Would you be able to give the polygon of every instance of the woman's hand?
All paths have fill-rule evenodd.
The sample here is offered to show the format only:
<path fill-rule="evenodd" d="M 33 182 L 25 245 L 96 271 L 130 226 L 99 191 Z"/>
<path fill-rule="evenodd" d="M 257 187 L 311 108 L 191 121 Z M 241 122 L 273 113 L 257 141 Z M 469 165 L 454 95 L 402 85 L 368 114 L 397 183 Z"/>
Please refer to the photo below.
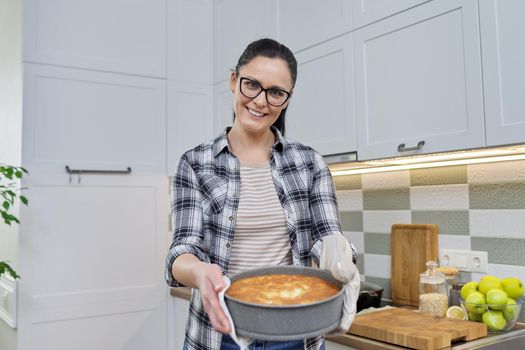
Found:
<path fill-rule="evenodd" d="M 206 311 L 215 330 L 222 333 L 229 333 L 231 330 L 230 324 L 220 305 L 218 294 L 226 285 L 222 277 L 222 272 L 219 266 L 215 264 L 204 264 L 199 270 L 198 286 L 205 311 Z"/>

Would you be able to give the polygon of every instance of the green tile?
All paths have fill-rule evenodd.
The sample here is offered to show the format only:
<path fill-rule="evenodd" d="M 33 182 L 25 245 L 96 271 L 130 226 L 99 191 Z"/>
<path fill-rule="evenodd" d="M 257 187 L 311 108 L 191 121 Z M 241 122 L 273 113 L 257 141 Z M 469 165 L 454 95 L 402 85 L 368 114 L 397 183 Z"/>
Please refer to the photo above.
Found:
<path fill-rule="evenodd" d="M 525 209 L 525 182 L 513 183 L 478 184 L 469 184 L 469 193 L 470 209 Z"/>
<path fill-rule="evenodd" d="M 445 185 L 446 184 L 466 184 L 468 180 L 466 164 L 459 166 L 441 167 L 425 169 L 416 169 L 410 170 L 410 178 L 411 186 Z"/>
<path fill-rule="evenodd" d="M 363 216 L 362 211 L 344 211 L 340 213 L 342 230 L 346 231 L 363 232 Z"/>
<path fill-rule="evenodd" d="M 518 250 L 519 254 L 518 259 L 518 265 L 523 266 L 525 266 L 525 241 L 524 239 L 520 239 L 518 243 Z"/>
<path fill-rule="evenodd" d="M 406 210 L 410 209 L 410 193 L 409 188 L 401 188 L 397 189 L 363 190 L 363 204 L 364 210 Z"/>
<path fill-rule="evenodd" d="M 520 244 L 523 244 L 523 240 L 518 239 L 498 238 L 476 237 L 471 237 L 471 249 L 475 251 L 488 251 L 488 263 L 515 265 L 521 265 L 520 262 Z"/>
<path fill-rule="evenodd" d="M 363 275 L 365 267 L 364 262 L 364 254 L 358 254 L 358 257 L 356 266 L 361 275 L 362 273 Z"/>
<path fill-rule="evenodd" d="M 362 187 L 361 175 L 346 175 L 344 176 L 337 176 L 333 177 L 336 189 L 337 190 L 350 190 L 361 189 Z"/>
<path fill-rule="evenodd" d="M 364 233 L 364 249 L 365 253 L 374 254 L 391 255 L 391 235 L 382 233 Z"/>
<path fill-rule="evenodd" d="M 412 211 L 412 224 L 437 224 L 438 226 L 439 234 L 444 234 L 469 235 L 469 214 L 467 210 L 461 211 Z"/>
<path fill-rule="evenodd" d="M 383 287 L 382 299 L 385 300 L 383 299 L 391 300 L 391 279 L 380 278 L 376 277 L 365 276 L 367 282 L 373 283 Z"/>

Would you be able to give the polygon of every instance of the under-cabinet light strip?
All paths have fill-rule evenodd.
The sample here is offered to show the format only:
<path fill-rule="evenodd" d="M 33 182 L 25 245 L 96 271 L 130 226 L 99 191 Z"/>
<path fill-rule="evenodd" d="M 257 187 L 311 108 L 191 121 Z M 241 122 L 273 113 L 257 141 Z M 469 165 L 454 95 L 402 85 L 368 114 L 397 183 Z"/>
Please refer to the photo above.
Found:
<path fill-rule="evenodd" d="M 395 165 L 379 166 L 351 169 L 332 170 L 332 176 L 338 176 L 360 174 L 369 173 L 384 172 L 400 170 L 418 169 L 425 168 L 439 167 L 459 165 L 477 164 L 484 163 L 518 160 L 525 160 L 525 154 L 512 154 L 514 155 L 497 156 L 478 158 L 473 158 L 454 160 L 450 160 L 430 162 L 401 165 Z"/>

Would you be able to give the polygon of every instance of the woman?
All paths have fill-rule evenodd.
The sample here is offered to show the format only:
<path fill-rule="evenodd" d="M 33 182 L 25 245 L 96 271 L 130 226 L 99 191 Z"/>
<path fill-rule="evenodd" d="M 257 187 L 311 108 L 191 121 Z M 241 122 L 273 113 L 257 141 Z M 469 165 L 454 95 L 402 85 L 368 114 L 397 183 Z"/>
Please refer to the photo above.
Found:
<path fill-rule="evenodd" d="M 234 124 L 213 141 L 202 144 L 184 154 L 179 163 L 173 183 L 173 201 L 174 239 L 167 258 L 166 281 L 173 287 L 188 286 L 193 288 L 189 319 L 186 328 L 185 349 L 235 349 L 230 336 L 221 334 L 230 332 L 230 326 L 219 304 L 218 293 L 224 286 L 222 274 L 228 275 L 254 267 L 273 265 L 290 265 L 311 266 L 312 259 L 318 263 L 323 236 L 341 233 L 334 187 L 330 173 L 321 156 L 312 149 L 284 137 L 285 114 L 297 78 L 297 63 L 291 51 L 283 45 L 271 39 L 261 39 L 252 43 L 246 48 L 230 78 L 230 87 L 233 94 Z M 264 342 L 265 349 L 323 349 L 324 345 L 322 337 L 292 342 Z M 263 342 L 255 341 L 252 346 L 260 346 Z M 354 262 L 357 256 L 354 249 Z"/>

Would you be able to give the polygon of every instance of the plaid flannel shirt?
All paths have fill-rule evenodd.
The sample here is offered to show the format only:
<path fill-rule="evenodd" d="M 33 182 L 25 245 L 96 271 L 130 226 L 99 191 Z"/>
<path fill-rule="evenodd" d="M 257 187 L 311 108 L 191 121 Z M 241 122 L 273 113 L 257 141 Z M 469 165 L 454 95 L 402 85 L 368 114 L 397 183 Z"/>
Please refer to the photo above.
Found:
<path fill-rule="evenodd" d="M 167 256 L 165 277 L 168 284 L 173 287 L 183 286 L 172 276 L 171 267 L 175 259 L 181 254 L 190 253 L 203 262 L 217 264 L 227 274 L 231 246 L 234 236 L 240 189 L 240 162 L 230 151 L 226 136 L 228 128 L 221 135 L 214 140 L 200 145 L 184 154 L 180 159 L 173 182 L 173 190 L 172 213 L 174 226 L 173 233 L 173 242 Z M 342 233 L 341 229 L 334 185 L 330 172 L 320 155 L 311 148 L 283 137 L 277 129 L 272 127 L 277 140 L 271 148 L 270 163 L 272 175 L 279 199 L 284 211 L 292 252 L 293 264 L 299 266 L 311 266 L 312 259 L 319 265 L 322 236 Z M 220 349 L 222 335 L 214 330 L 204 309 L 198 290 L 193 289 L 188 320 L 186 326 L 186 341 L 190 350 Z M 322 343 L 322 337 L 305 339 L 305 349 L 319 349 Z M 352 244 L 354 263 L 357 259 L 357 252 Z"/>

